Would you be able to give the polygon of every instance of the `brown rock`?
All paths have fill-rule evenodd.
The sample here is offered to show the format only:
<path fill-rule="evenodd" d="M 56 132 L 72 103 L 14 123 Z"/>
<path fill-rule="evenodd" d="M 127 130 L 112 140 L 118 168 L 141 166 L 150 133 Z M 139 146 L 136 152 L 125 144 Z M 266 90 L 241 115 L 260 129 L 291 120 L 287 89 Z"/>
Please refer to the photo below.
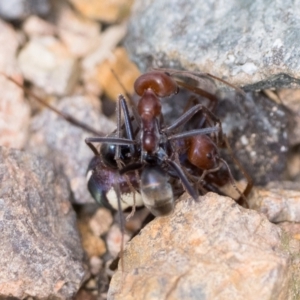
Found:
<path fill-rule="evenodd" d="M 13 83 L 4 77 L 0 73 L 0 89 L 1 93 L 0 108 L 0 145 L 8 147 L 19 148 L 23 148 L 27 140 L 29 127 L 30 109 L 28 103 L 26 103 L 24 98 L 23 91 L 19 88 Z"/>
<path fill-rule="evenodd" d="M 106 248 L 105 244 L 103 240 L 97 236 L 94 235 L 90 229 L 85 219 L 78 221 L 78 226 L 81 234 L 82 240 L 82 245 L 89 258 L 93 257 L 94 256 L 101 256 L 106 252 Z"/>
<path fill-rule="evenodd" d="M 83 0 L 69 0 L 76 8 L 80 13 L 88 18 L 93 19 L 99 20 L 108 23 L 113 23 L 119 21 L 123 19 L 129 15 L 130 10 L 133 0 L 113 0 L 115 1 L 107 0 L 91 0 L 87 1 Z"/>
<path fill-rule="evenodd" d="M 96 95 L 101 95 L 99 94 L 103 92 L 99 85 L 99 81 L 97 78 L 97 69 L 104 61 L 110 57 L 112 52 L 115 48 L 121 41 L 124 37 L 127 31 L 126 24 L 117 25 L 111 26 L 102 33 L 96 47 L 96 50 L 91 53 L 82 59 L 82 63 L 83 73 L 82 77 L 87 91 L 91 92 Z"/>
<path fill-rule="evenodd" d="M 23 92 L 14 84 L 5 78 L 0 73 L 0 89 L 1 93 L 0 108 L 0 144 L 7 147 L 22 148 L 25 144 L 28 132 L 30 111 L 28 104 L 24 100 Z M 19 46 L 17 34 L 11 26 L 0 20 L 0 45 L 1 43 L 0 52 L 0 71 L 12 77 L 19 82 L 22 82 L 22 77 L 20 72 L 17 67 L 16 58 L 16 54 Z"/>
<path fill-rule="evenodd" d="M 157 218 L 147 226 L 127 245 L 124 255 L 124 272 L 119 268 L 118 272 L 113 276 L 107 299 L 225 299 L 288 299 L 288 277 L 289 257 L 281 248 L 281 231 L 277 226 L 272 224 L 263 216 L 254 211 L 245 209 L 239 206 L 230 198 L 219 196 L 213 193 L 209 193 L 199 199 L 199 204 L 187 198 L 186 194 L 181 198 L 176 206 L 174 213 L 167 217 Z"/>
<path fill-rule="evenodd" d="M 269 220 L 270 221 L 275 223 L 288 221 L 291 222 L 300 222 L 300 190 L 283 189 L 278 182 L 277 187 L 257 188 L 259 187 L 254 188 L 248 200 L 249 205 L 251 209 L 254 209 L 266 215 Z"/>
<path fill-rule="evenodd" d="M 70 193 L 66 180 L 54 171 L 50 163 L 41 158 L 25 152 L 4 148 L 0 149 L 0 203 L 1 213 L 0 220 L 1 234 L 0 257 L 1 262 L 0 279 L 0 292 L 1 298 L 15 297 L 21 299 L 31 296 L 35 299 L 68 299 L 75 295 L 85 277 L 86 272 L 83 266 L 83 254 L 78 233 L 76 229 L 76 216 L 69 201 Z"/>
<path fill-rule="evenodd" d="M 131 96 L 134 92 L 134 83 L 140 73 L 137 67 L 134 63 L 130 61 L 125 48 L 117 48 L 113 53 L 112 57 L 106 61 L 97 68 L 97 79 L 99 83 L 103 88 L 104 91 L 110 99 L 114 99 L 116 100 L 119 94 L 125 94 L 126 90 Z M 113 70 L 124 87 L 125 91 L 121 86 L 115 76 L 112 72 Z"/>

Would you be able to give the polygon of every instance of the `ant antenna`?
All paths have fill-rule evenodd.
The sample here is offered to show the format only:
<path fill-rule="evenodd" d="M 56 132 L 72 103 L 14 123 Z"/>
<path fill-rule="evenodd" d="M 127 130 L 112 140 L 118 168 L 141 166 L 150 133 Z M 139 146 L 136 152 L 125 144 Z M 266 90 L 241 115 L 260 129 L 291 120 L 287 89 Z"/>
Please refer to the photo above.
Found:
<path fill-rule="evenodd" d="M 243 193 L 243 196 L 245 197 L 242 197 L 244 201 L 251 191 L 253 186 L 253 180 L 249 174 L 246 171 L 240 162 L 235 156 L 230 145 L 226 136 L 224 134 L 223 136 L 223 140 L 225 143 L 226 147 L 228 150 L 230 156 L 234 163 L 238 166 L 241 171 L 243 175 L 247 180 L 247 185 Z M 237 200 L 240 205 L 239 201 L 241 200 Z M 246 205 L 248 205 L 247 202 L 246 200 Z"/>
<path fill-rule="evenodd" d="M 232 88 L 236 90 L 244 96 L 246 95 L 244 91 L 238 87 L 220 78 L 209 73 L 192 71 L 176 70 L 166 69 L 162 68 L 160 69 L 153 69 L 155 70 L 159 70 L 167 72 L 171 75 L 176 75 L 176 74 L 180 76 L 181 74 L 194 80 L 200 82 L 199 77 L 195 76 L 197 75 L 201 77 L 202 76 L 206 76 L 214 79 L 225 84 Z"/>
<path fill-rule="evenodd" d="M 38 102 L 45 106 L 49 109 L 57 114 L 61 117 L 75 126 L 85 130 L 97 136 L 103 136 L 104 134 L 94 129 L 86 124 L 81 122 L 74 118 L 70 115 L 62 112 L 58 110 L 53 106 L 48 103 L 45 100 L 31 92 L 30 90 L 18 82 L 13 78 L 7 75 L 2 72 L 0 72 L 1 76 L 2 75 L 6 78 L 11 81 L 19 87 L 28 95 L 33 98 Z"/>
<path fill-rule="evenodd" d="M 110 68 L 111 71 L 113 75 L 121 87 L 125 92 L 126 97 L 129 99 L 131 105 L 134 106 L 134 103 L 132 98 L 127 90 L 121 81 L 116 73 L 113 69 L 114 68 Z"/>
<path fill-rule="evenodd" d="M 237 192 L 240 196 L 240 198 L 242 198 L 244 202 L 243 204 L 245 204 L 246 208 L 250 208 L 249 207 L 246 197 L 238 188 L 236 184 L 231 171 L 229 167 L 229 166 L 225 160 L 219 157 L 218 160 L 220 160 L 226 167 L 229 174 L 230 181 L 232 185 Z M 240 199 L 239 199 L 235 202 L 239 203 L 240 201 Z"/>

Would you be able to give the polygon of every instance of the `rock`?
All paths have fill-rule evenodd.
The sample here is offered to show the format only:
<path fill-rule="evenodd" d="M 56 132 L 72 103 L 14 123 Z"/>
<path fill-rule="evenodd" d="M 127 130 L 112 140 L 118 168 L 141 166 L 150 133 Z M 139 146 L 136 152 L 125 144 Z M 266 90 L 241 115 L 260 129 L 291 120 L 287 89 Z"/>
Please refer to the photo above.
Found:
<path fill-rule="evenodd" d="M 95 236 L 100 236 L 105 234 L 109 229 L 113 221 L 113 219 L 110 211 L 104 208 L 99 208 L 94 214 L 89 221 L 89 226 Z"/>
<path fill-rule="evenodd" d="M 103 63 L 106 59 L 110 58 L 115 47 L 119 44 L 126 34 L 127 28 L 126 23 L 118 25 L 111 26 L 102 33 L 96 47 L 96 51 L 93 51 L 82 60 L 83 75 L 82 75 L 85 86 L 87 91 L 91 92 L 96 95 L 100 95 L 102 91 L 99 85 L 97 78 L 97 67 Z"/>
<path fill-rule="evenodd" d="M 0 32 L 1 30 L 0 41 L 1 45 L 0 50 L 0 70 L 8 75 L 15 77 L 20 77 L 21 75 L 19 70 L 17 66 L 16 56 L 18 49 L 19 45 L 18 36 L 17 32 L 14 30 L 12 26 L 5 22 L 3 22 L 0 18 Z"/>
<path fill-rule="evenodd" d="M 122 233 L 119 226 L 114 224 L 110 229 L 107 235 L 106 241 L 108 249 L 112 257 L 117 257 L 121 249 L 122 237 Z M 126 243 L 129 241 L 130 237 L 125 233 L 123 239 L 124 237 L 124 243 Z"/>
<path fill-rule="evenodd" d="M 110 57 L 112 52 L 115 48 L 121 41 L 124 37 L 127 31 L 127 26 L 124 22 L 123 24 L 111 26 L 102 33 L 96 51 L 95 51 L 89 55 L 83 60 L 82 65 L 85 71 L 89 71 L 93 69 L 100 64 L 105 60 Z"/>
<path fill-rule="evenodd" d="M 80 290 L 78 294 L 76 296 L 75 300 L 99 300 L 97 296 L 92 294 L 93 293 L 88 292 L 84 290 Z M 100 300 L 102 300 L 101 298 Z"/>
<path fill-rule="evenodd" d="M 16 85 L 0 74 L 0 88 L 1 92 L 0 111 L 0 145 L 8 147 L 11 147 L 20 149 L 24 147 L 27 141 L 29 128 L 30 118 L 30 109 L 28 103 L 25 101 L 23 93 Z"/>
<path fill-rule="evenodd" d="M 107 23 L 114 23 L 123 19 L 128 16 L 130 11 L 133 0 L 113 0 L 115 1 L 107 0 L 100 0 L 102 1 L 94 0 L 87 1 L 83 0 L 69 0 L 69 2 L 73 4 L 78 11 L 83 15 L 90 19 L 98 20 Z"/>
<path fill-rule="evenodd" d="M 48 94 L 64 95 L 69 94 L 74 87 L 79 75 L 79 66 L 77 61 L 71 54 L 63 44 L 53 37 L 49 36 L 32 39 L 21 51 L 18 58 L 18 62 L 23 74 L 26 79 L 31 81 L 39 87 L 44 89 Z"/>
<path fill-rule="evenodd" d="M 8 1 L 4 0 L 0 0 L 0 16 L 5 19 L 12 20 L 22 20 L 24 19 L 31 14 L 36 14 L 43 15 L 47 14 L 50 10 L 50 4 L 48 0 L 12 0 Z"/>
<path fill-rule="evenodd" d="M 300 222 L 300 190 L 292 190 L 283 188 L 279 182 L 276 187 L 267 186 L 266 188 L 261 188 L 257 187 L 253 189 L 251 195 L 248 199 L 248 202 L 251 209 L 254 209 L 266 215 L 269 220 L 274 223 L 285 222 Z"/>
<path fill-rule="evenodd" d="M 85 220 L 80 220 L 78 223 L 78 227 L 80 231 L 82 240 L 82 245 L 85 251 L 89 258 L 91 258 L 95 256 L 102 256 L 106 251 L 106 247 L 104 241 L 99 237 L 94 235 L 90 228 Z"/>
<path fill-rule="evenodd" d="M 287 165 L 289 142 L 288 134 L 289 132 L 289 120 L 290 116 L 283 106 L 276 103 L 270 100 L 261 93 L 247 93 L 245 98 L 235 93 L 225 93 L 224 97 L 220 101 L 215 114 L 221 119 L 223 129 L 227 136 L 235 156 L 239 159 L 245 169 L 251 176 L 255 184 L 264 185 L 271 181 L 278 181 L 284 178 Z M 232 170 L 239 169 L 231 163 Z M 232 160 L 229 156 L 226 161 L 231 162 Z"/>
<path fill-rule="evenodd" d="M 23 299 L 31 296 L 36 299 L 70 299 L 78 290 L 86 274 L 83 264 L 83 254 L 78 233 L 76 229 L 76 216 L 69 201 L 70 193 L 66 180 L 54 171 L 51 164 L 45 160 L 28 153 L 1 147 L 0 156 L 0 199 L 1 215 L 0 219 L 1 231 L 1 243 L 0 250 L 1 258 L 0 290 L 1 298 L 13 297 Z"/>
<path fill-rule="evenodd" d="M 29 141 L 27 149 L 40 155 L 47 156 L 48 159 L 53 161 L 58 172 L 62 172 L 68 176 L 73 194 L 73 202 L 82 204 L 90 202 L 94 202 L 87 189 L 86 182 L 86 172 L 90 161 L 93 156 L 93 153 L 83 140 L 87 137 L 96 135 L 87 132 L 80 128 L 74 126 L 49 110 L 45 110 L 35 117 L 32 122 L 31 131 L 32 136 Z M 88 124 L 96 130 L 101 131 L 104 135 L 112 132 L 116 128 L 115 124 L 104 116 L 100 114 L 101 111 L 99 99 L 91 96 L 72 96 L 74 97 L 65 98 L 58 104 L 56 108 L 74 117 L 83 123 Z"/>
<path fill-rule="evenodd" d="M 96 276 L 97 275 L 99 274 L 101 270 L 103 265 L 103 261 L 97 256 L 92 256 L 89 261 L 90 268 L 92 275 Z"/>
<path fill-rule="evenodd" d="M 181 67 L 188 70 L 201 70 L 229 80 L 234 85 L 247 87 L 248 90 L 266 89 L 272 87 L 295 86 L 300 84 L 299 77 L 300 69 L 298 39 L 300 25 L 298 18 L 300 8 L 283 0 L 276 0 L 271 7 L 268 2 L 262 2 L 258 0 L 246 3 L 233 1 L 225 2 L 217 2 L 213 0 L 206 2 L 178 0 L 172 3 L 172 10 L 167 0 L 145 1 L 135 1 L 126 43 L 131 58 L 139 65 L 140 69 L 144 71 L 151 66 Z M 288 17 L 280 11 L 288 12 Z"/>
<path fill-rule="evenodd" d="M 22 148 L 26 142 L 29 124 L 30 110 L 28 105 L 24 99 L 23 92 L 14 84 L 0 74 L 0 88 L 1 92 L 0 111 L 0 145 L 8 147 Z M 0 48 L 0 72 L 12 77 L 19 82 L 22 82 L 22 76 L 17 67 L 16 54 L 19 46 L 17 33 L 15 31 L 10 25 L 0 20 L 0 44 L 2 45 Z"/>
<path fill-rule="evenodd" d="M 96 75 L 95 80 L 97 80 L 105 93 L 109 98 L 113 100 L 117 100 L 119 94 L 127 95 L 126 94 L 127 91 L 131 96 L 134 92 L 134 83 L 136 79 L 141 75 L 136 65 L 129 60 L 126 50 L 120 47 L 114 50 L 110 59 L 108 59 L 97 67 Z M 112 72 L 112 69 L 118 78 L 117 80 L 115 76 Z M 121 82 L 123 86 L 123 88 L 119 83 L 118 80 Z"/>
<path fill-rule="evenodd" d="M 77 14 L 63 3 L 61 3 L 57 13 L 57 21 L 58 33 L 60 38 L 64 43 L 72 54 L 77 57 L 81 57 L 85 56 L 92 51 L 96 49 L 100 39 L 100 24 L 94 21 L 85 18 Z"/>
<path fill-rule="evenodd" d="M 262 215 L 254 211 L 245 209 L 239 206 L 229 198 L 210 193 L 198 199 L 201 201 L 197 204 L 185 195 L 177 203 L 174 213 L 166 217 L 157 218 L 145 227 L 125 248 L 124 259 L 124 273 L 119 264 L 119 271 L 113 276 L 107 299 L 136 299 L 136 294 L 141 299 L 243 299 L 288 299 L 289 273 L 289 256 L 286 251 L 282 249 L 282 232 L 276 225 L 272 224 Z"/>
<path fill-rule="evenodd" d="M 41 36 L 46 36 L 53 35 L 56 33 L 56 29 L 54 25 L 35 15 L 31 15 L 33 16 L 28 17 L 24 23 L 22 28 L 25 33 L 31 38 Z"/>
<path fill-rule="evenodd" d="M 283 243 L 284 249 L 289 252 L 291 259 L 291 263 L 290 282 L 291 282 L 289 295 L 288 299 L 296 299 L 300 298 L 300 284 L 299 286 L 300 278 L 300 263 L 299 259 L 300 243 L 300 224 L 298 223 L 283 222 L 278 224 L 282 230 L 283 234 Z"/>

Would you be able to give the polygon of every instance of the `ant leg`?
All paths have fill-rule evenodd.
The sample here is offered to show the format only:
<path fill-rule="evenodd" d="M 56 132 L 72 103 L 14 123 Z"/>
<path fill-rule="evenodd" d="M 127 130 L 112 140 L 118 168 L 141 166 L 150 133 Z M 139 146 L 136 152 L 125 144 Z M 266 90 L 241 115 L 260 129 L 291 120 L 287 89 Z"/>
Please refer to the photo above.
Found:
<path fill-rule="evenodd" d="M 120 252 L 121 266 L 122 274 L 124 274 L 124 261 L 123 257 L 124 251 L 124 240 L 125 230 L 125 226 L 122 213 L 121 200 L 121 193 L 120 188 L 118 184 L 115 184 L 114 187 L 117 197 L 118 208 L 120 224 L 121 232 L 121 247 Z M 119 181 L 118 179 L 117 182 Z"/>
<path fill-rule="evenodd" d="M 198 194 L 197 189 L 196 191 L 189 182 L 186 176 L 180 166 L 174 161 L 167 159 L 166 162 L 176 173 L 177 175 L 180 179 L 183 185 L 186 190 L 195 201 L 198 202 Z"/>
<path fill-rule="evenodd" d="M 221 121 L 208 109 L 204 106 L 200 104 L 198 104 L 190 109 L 176 120 L 176 121 L 173 122 L 173 124 L 163 130 L 163 132 L 167 133 L 171 132 L 181 126 L 185 125 L 194 115 L 200 111 L 202 111 L 212 119 L 215 123 L 219 124 L 220 129 L 221 127 Z"/>
<path fill-rule="evenodd" d="M 221 122 L 211 111 L 204 106 L 200 104 L 198 104 L 190 109 L 180 117 L 171 125 L 163 130 L 163 132 L 170 135 L 171 132 L 179 127 L 184 125 L 185 124 L 197 113 L 201 111 L 207 116 L 210 121 L 211 119 L 214 123 L 218 124 L 219 128 L 218 132 L 217 139 L 218 144 L 223 141 L 223 134 Z M 192 135 L 197 135 L 196 133 Z"/>
<path fill-rule="evenodd" d="M 110 143 L 116 145 L 128 145 L 128 146 L 136 144 L 137 143 L 133 140 L 122 138 L 120 138 L 107 136 L 105 137 L 90 137 L 85 139 L 85 141 L 87 144 L 90 143 Z"/>
<path fill-rule="evenodd" d="M 99 156 L 100 154 L 96 147 L 90 142 L 86 140 L 88 139 L 85 139 L 85 142 L 89 147 L 95 155 L 95 156 Z"/>
<path fill-rule="evenodd" d="M 123 95 L 119 95 L 117 105 L 117 137 L 120 138 L 121 130 L 121 111 L 120 106 L 122 109 L 124 117 L 124 121 L 126 134 L 128 139 L 133 140 L 133 130 L 130 116 L 127 104 L 125 99 Z M 135 192 L 136 192 L 127 175 L 125 173 L 125 179 L 130 189 L 133 194 L 133 204 L 131 213 L 127 216 L 126 220 L 128 221 L 134 214 L 136 209 L 136 196 Z M 124 165 L 123 164 L 120 158 L 121 154 L 121 150 L 120 146 L 116 146 L 115 159 L 119 170 L 120 171 Z M 135 154 L 136 150 L 134 146 L 135 145 L 130 145 L 130 152 L 132 156 Z"/>
<path fill-rule="evenodd" d="M 196 94 L 204 97 L 208 99 L 213 104 L 207 109 L 211 109 L 209 110 L 214 111 L 216 108 L 218 104 L 218 98 L 214 95 L 198 87 L 190 85 L 181 81 L 176 80 L 176 83 L 180 86 Z"/>
<path fill-rule="evenodd" d="M 219 132 L 219 127 L 216 126 L 214 127 L 203 128 L 192 130 L 185 132 L 168 136 L 168 140 L 172 140 L 181 139 L 189 137 L 191 137 L 199 135 L 206 135 L 212 133 Z"/>

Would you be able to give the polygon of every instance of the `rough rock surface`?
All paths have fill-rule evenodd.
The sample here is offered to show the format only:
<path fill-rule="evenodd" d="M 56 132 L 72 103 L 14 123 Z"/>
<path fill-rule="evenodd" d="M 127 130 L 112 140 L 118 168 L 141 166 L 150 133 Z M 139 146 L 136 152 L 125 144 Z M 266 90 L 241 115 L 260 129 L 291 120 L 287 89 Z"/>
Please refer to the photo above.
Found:
<path fill-rule="evenodd" d="M 0 298 L 9 299 L 9 296 L 21 299 L 31 296 L 37 299 L 67 299 L 72 297 L 78 290 L 86 274 L 83 264 L 83 254 L 76 226 L 75 214 L 69 201 L 70 193 L 66 180 L 55 173 L 50 163 L 29 153 L 1 148 L 0 157 L 0 219 L 1 235 L 0 258 L 1 262 L 0 279 Z"/>
<path fill-rule="evenodd" d="M 94 202 L 86 187 L 86 172 L 90 161 L 93 156 L 93 152 L 89 148 L 84 141 L 85 138 L 94 135 L 72 125 L 54 113 L 48 110 L 44 110 L 33 119 L 31 127 L 31 136 L 28 146 L 29 150 L 38 154 L 43 155 L 54 162 L 57 172 L 62 172 L 68 176 L 74 199 L 72 200 L 76 203 Z M 107 134 L 112 132 L 115 128 L 115 124 L 111 121 L 104 117 L 101 113 L 100 103 L 97 98 L 86 96 L 74 96 L 62 99 L 57 105 L 56 108 L 72 116 L 97 130 Z"/>
<path fill-rule="evenodd" d="M 229 92 L 219 103 L 216 114 L 222 122 L 223 129 L 227 136 L 235 156 L 239 159 L 245 169 L 251 176 L 255 184 L 263 185 L 271 181 L 280 180 L 284 179 L 287 162 L 289 142 L 288 134 L 289 130 L 289 119 L 291 116 L 283 106 L 272 101 L 261 93 L 247 93 L 245 98 L 237 94 L 230 96 Z M 226 160 L 230 163 L 232 160 L 229 156 Z M 232 169 L 239 169 L 232 164 Z"/>
<path fill-rule="evenodd" d="M 109 292 L 108 299 L 248 299 L 288 299 L 289 271 L 289 255 L 282 249 L 281 231 L 276 225 L 272 224 L 262 215 L 254 211 L 242 208 L 229 198 L 210 193 L 200 198 L 198 204 L 183 196 L 176 206 L 174 213 L 167 217 L 157 218 L 142 230 L 125 248 L 124 259 L 124 272 L 122 272 L 120 263 L 118 272 L 113 277 Z"/>
<path fill-rule="evenodd" d="M 57 18 L 58 34 L 61 39 L 67 46 L 70 52 L 77 57 L 82 57 L 87 55 L 91 51 L 96 49 L 99 42 L 100 36 L 100 24 L 96 22 L 83 17 L 77 14 L 63 2 L 62 2 L 57 10 Z"/>
<path fill-rule="evenodd" d="M 143 71 L 154 65 L 159 66 L 180 67 L 191 70 L 201 70 L 229 80 L 232 84 L 246 86 L 251 90 L 296 85 L 300 85 L 300 69 L 298 39 L 299 41 L 299 19 L 300 7 L 292 2 L 280 0 L 273 1 L 271 6 L 268 1 L 261 1 L 241 2 L 233 0 L 225 2 L 220 2 L 212 0 L 206 2 L 194 0 L 189 1 L 181 0 L 173 1 L 171 10 L 169 0 L 138 0 L 135 4 L 127 39 L 127 46 L 132 57 L 138 64 Z"/>
<path fill-rule="evenodd" d="M 28 104 L 24 101 L 23 92 L 14 84 L 5 78 L 0 73 L 0 88 L 1 92 L 0 109 L 0 145 L 10 147 L 21 148 L 25 144 L 28 132 L 30 111 Z M 17 67 L 16 55 L 19 45 L 17 33 L 15 31 L 10 25 L 0 20 L 0 45 L 1 43 L 0 52 L 0 71 L 12 77 L 17 81 L 22 82 L 21 74 Z"/>
<path fill-rule="evenodd" d="M 18 57 L 18 62 L 23 74 L 26 79 L 31 81 L 39 87 L 44 89 L 48 94 L 64 95 L 68 94 L 73 89 L 79 74 L 79 66 L 77 61 L 69 51 L 66 46 L 54 37 L 50 36 L 46 36 L 44 37 L 38 37 L 31 39 L 25 47 L 21 51 Z"/>
<path fill-rule="evenodd" d="M 266 215 L 269 220 L 274 223 L 285 222 L 300 222 L 300 190 L 290 189 L 286 189 L 279 183 L 277 183 L 277 186 L 262 188 L 257 187 L 253 189 L 252 193 L 248 200 L 249 205 L 251 209 L 254 209 Z"/>

